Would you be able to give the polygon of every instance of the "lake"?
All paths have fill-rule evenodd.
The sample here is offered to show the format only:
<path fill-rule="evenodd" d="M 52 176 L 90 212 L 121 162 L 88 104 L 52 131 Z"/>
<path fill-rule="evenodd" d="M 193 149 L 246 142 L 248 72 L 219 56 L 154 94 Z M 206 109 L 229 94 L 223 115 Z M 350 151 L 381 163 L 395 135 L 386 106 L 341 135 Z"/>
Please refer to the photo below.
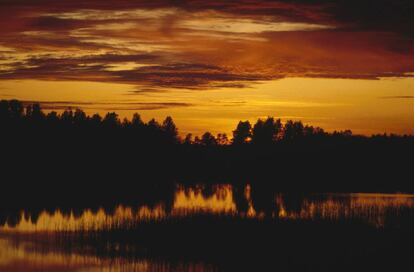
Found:
<path fill-rule="evenodd" d="M 237 270 L 328 271 L 334 267 L 339 271 L 357 265 L 359 269 L 373 268 L 372 260 L 386 256 L 387 260 L 375 261 L 380 270 L 400 265 L 409 260 L 404 254 L 411 254 L 413 250 L 403 251 L 402 247 L 411 244 L 413 237 L 414 194 L 350 193 L 282 193 L 272 189 L 247 184 L 243 185 L 216 184 L 212 185 L 177 185 L 168 189 L 160 188 L 161 194 L 151 194 L 144 199 L 129 200 L 110 205 L 94 205 L 79 207 L 74 196 L 73 203 L 58 206 L 50 205 L 22 208 L 2 208 L 0 216 L 0 272 L 63 271 L 95 272 L 102 271 L 230 271 Z"/>

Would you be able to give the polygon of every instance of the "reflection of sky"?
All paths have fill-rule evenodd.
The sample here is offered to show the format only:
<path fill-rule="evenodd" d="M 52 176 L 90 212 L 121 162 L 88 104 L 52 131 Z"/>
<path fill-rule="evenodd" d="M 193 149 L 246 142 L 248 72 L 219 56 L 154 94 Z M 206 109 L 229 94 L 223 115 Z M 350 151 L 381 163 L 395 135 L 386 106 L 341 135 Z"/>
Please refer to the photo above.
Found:
<path fill-rule="evenodd" d="M 326 219 L 330 220 L 353 219 L 359 219 L 375 226 L 382 227 L 387 216 L 394 216 L 398 219 L 400 209 L 414 209 L 414 195 L 384 194 L 346 194 L 342 195 L 332 194 L 295 198 L 292 207 L 292 199 L 289 195 L 277 194 L 272 205 L 268 207 L 256 207 L 252 189 L 249 185 L 244 189 L 244 194 L 236 196 L 231 185 L 214 186 L 212 193 L 206 194 L 201 187 L 187 188 L 178 188 L 175 192 L 171 212 L 162 201 L 154 207 L 142 206 L 136 209 L 120 205 L 112 213 L 108 213 L 101 209 L 96 212 L 86 209 L 79 216 L 75 216 L 73 212 L 65 214 L 58 210 L 52 213 L 44 211 L 40 213 L 36 220 L 32 220 L 31 216 L 23 212 L 17 225 L 6 224 L 0 228 L 2 233 L 72 231 L 78 231 L 82 230 L 91 231 L 114 229 L 119 228 L 130 228 L 148 220 L 153 221 L 159 221 L 171 217 L 180 217 L 198 214 L 211 214 L 262 219 L 265 216 L 282 219 Z M 235 205 L 241 200 L 247 204 L 244 209 Z"/>
<path fill-rule="evenodd" d="M 255 205 L 255 198 L 259 192 L 249 185 L 244 188 L 234 188 L 229 185 L 218 185 L 210 188 L 200 186 L 192 187 L 180 187 L 175 191 L 171 209 L 167 208 L 163 202 L 151 207 L 145 205 L 138 208 L 119 206 L 110 213 L 106 212 L 102 209 L 95 212 L 87 209 L 78 215 L 63 213 L 59 211 L 51 212 L 41 212 L 36 221 L 32 221 L 28 213 L 22 215 L 20 220 L 15 226 L 5 225 L 0 228 L 0 271 L 15 272 L 30 272 L 39 271 L 46 272 L 65 271 L 70 272 L 139 271 L 213 271 L 213 267 L 200 263 L 180 263 L 170 264 L 166 262 L 143 259 L 134 259 L 118 256 L 106 257 L 87 254 L 87 248 L 82 249 L 84 253 L 79 252 L 77 247 L 62 247 L 58 231 L 78 231 L 83 230 L 92 231 L 118 228 L 120 226 L 133 227 L 147 220 L 153 222 L 171 217 L 176 218 L 205 214 L 227 216 L 249 220 L 260 220 L 265 217 L 286 220 L 316 220 L 325 219 L 334 221 L 339 220 L 362 220 L 373 226 L 381 228 L 390 216 L 395 220 L 388 221 L 398 224 L 398 218 L 403 215 L 402 211 L 414 209 L 414 195 L 392 194 L 328 194 L 303 196 L 278 194 L 274 195 L 274 200 L 269 207 Z M 69 239 L 71 232 L 64 232 Z M 244 208 L 238 206 L 241 201 Z"/>
<path fill-rule="evenodd" d="M 51 246 L 49 248 L 41 247 L 35 242 L 28 240 L 3 237 L 0 240 L 0 271 L 15 272 L 36 272 L 40 271 L 45 272 L 118 272 L 124 271 L 135 272 L 156 271 L 163 272 L 180 270 L 178 271 L 213 271 L 213 269 L 207 265 L 200 264 L 196 263 L 192 264 L 177 264 L 173 265 L 161 262 L 155 262 L 147 260 L 128 260 L 121 257 L 106 258 L 102 257 L 90 256 L 73 252 L 65 252 Z"/>
<path fill-rule="evenodd" d="M 191 132 L 197 134 L 207 131 L 230 133 L 239 120 L 252 120 L 268 115 L 296 119 L 332 130 L 349 128 L 358 133 L 366 134 L 387 132 L 414 133 L 412 125 L 414 118 L 413 96 L 414 44 L 408 30 L 412 24 L 412 17 L 404 17 L 412 4 L 396 5 L 389 9 L 387 1 L 377 1 L 374 9 L 359 1 L 341 1 L 337 3 L 319 1 L 317 5 L 302 1 L 286 2 L 256 0 L 250 1 L 185 1 L 180 4 L 162 0 L 151 2 L 125 0 L 106 3 L 99 1 L 67 1 L 63 3 L 47 0 L 35 1 L 22 0 L 17 4 L 13 1 L 6 2 L 7 9 L 0 10 L 0 98 L 14 97 L 24 100 L 83 102 L 97 103 L 92 106 L 79 105 L 90 113 L 117 110 L 121 115 L 130 117 L 134 111 L 143 112 L 144 117 L 160 119 L 172 114 L 183 133 Z M 148 107 L 126 107 L 121 105 L 125 100 L 150 104 Z M 377 99 L 386 96 L 400 99 Z M 102 105 L 103 99 L 113 105 Z M 236 100 L 244 103 L 231 106 Z M 165 106 L 153 107 L 154 103 Z"/>

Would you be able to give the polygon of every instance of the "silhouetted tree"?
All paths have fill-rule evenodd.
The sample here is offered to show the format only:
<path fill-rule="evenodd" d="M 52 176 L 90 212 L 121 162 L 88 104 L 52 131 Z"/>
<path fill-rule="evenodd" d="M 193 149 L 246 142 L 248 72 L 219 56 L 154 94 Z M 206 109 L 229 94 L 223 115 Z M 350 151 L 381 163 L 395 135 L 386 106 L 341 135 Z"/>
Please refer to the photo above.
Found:
<path fill-rule="evenodd" d="M 107 113 L 102 122 L 103 126 L 107 128 L 116 128 L 120 126 L 120 121 L 117 114 L 114 112 L 110 112 L 112 113 Z"/>
<path fill-rule="evenodd" d="M 322 128 L 305 125 L 303 129 L 303 133 L 304 137 L 316 137 L 316 136 L 320 137 L 325 135 L 325 133 L 323 129 Z"/>
<path fill-rule="evenodd" d="M 151 129 L 156 131 L 161 130 L 161 127 L 159 123 L 158 123 L 154 118 L 152 119 L 147 123 L 147 127 Z"/>
<path fill-rule="evenodd" d="M 76 126 L 81 126 L 85 125 L 86 121 L 87 121 L 87 117 L 85 113 L 85 112 L 80 109 L 76 109 L 73 117 L 73 121 Z"/>
<path fill-rule="evenodd" d="M 26 106 L 26 109 L 25 116 L 28 120 L 29 119 L 32 117 L 32 105 L 30 104 Z"/>
<path fill-rule="evenodd" d="M 217 144 L 220 145 L 228 145 L 230 142 L 227 136 L 227 134 L 223 133 L 219 133 L 216 138 Z"/>
<path fill-rule="evenodd" d="M 96 128 L 100 126 L 102 121 L 102 117 L 98 114 L 94 114 L 90 119 L 92 126 L 94 126 Z"/>
<path fill-rule="evenodd" d="M 187 145 L 191 145 L 192 143 L 192 136 L 194 136 L 190 133 L 188 133 L 185 137 L 183 143 Z"/>
<path fill-rule="evenodd" d="M 134 113 L 132 119 L 131 124 L 133 128 L 138 129 L 136 128 L 141 128 L 144 124 L 142 120 L 140 115 L 138 113 Z"/>
<path fill-rule="evenodd" d="M 201 145 L 201 138 L 199 136 L 195 136 L 194 140 L 194 144 L 199 145 Z"/>
<path fill-rule="evenodd" d="M 121 127 L 127 129 L 131 128 L 131 123 L 126 117 L 124 118 L 123 118 L 121 126 L 123 126 Z"/>
<path fill-rule="evenodd" d="M 162 130 L 164 131 L 167 138 L 167 139 L 173 143 L 177 143 L 178 141 L 178 131 L 176 126 L 173 120 L 169 115 L 163 122 L 162 126 Z"/>
<path fill-rule="evenodd" d="M 252 132 L 252 142 L 255 144 L 270 144 L 276 141 L 278 136 L 281 131 L 282 125 L 280 119 L 275 120 L 273 117 L 269 117 L 265 120 L 259 119 L 254 126 Z"/>
<path fill-rule="evenodd" d="M 42 111 L 40 104 L 36 103 L 34 105 L 33 103 L 32 110 L 32 118 L 37 121 L 38 121 L 42 120 L 45 116 L 45 115 Z"/>
<path fill-rule="evenodd" d="M 9 112 L 10 114 L 9 107 L 9 102 L 6 100 L 1 100 L 0 103 L 0 126 L 4 126 L 5 124 L 9 122 Z"/>
<path fill-rule="evenodd" d="M 60 119 L 67 125 L 69 125 L 73 123 L 73 111 L 71 109 L 67 109 L 69 110 L 65 110 L 61 115 L 61 118 Z"/>
<path fill-rule="evenodd" d="M 333 130 L 332 137 L 337 138 L 345 138 L 352 137 L 352 132 L 351 130 L 337 131 L 335 130 L 334 132 Z M 396 136 L 392 134 L 390 134 L 389 138 L 392 138 Z"/>
<path fill-rule="evenodd" d="M 58 124 L 59 120 L 59 116 L 56 111 L 52 111 L 47 114 L 46 119 L 49 124 L 53 124 L 54 125 Z"/>
<path fill-rule="evenodd" d="M 201 144 L 205 146 L 213 146 L 217 145 L 217 141 L 213 134 L 210 133 L 210 132 L 206 132 L 202 135 L 201 140 Z"/>
<path fill-rule="evenodd" d="M 23 115 L 24 108 L 23 107 L 22 103 L 17 100 L 10 100 L 9 103 L 9 109 L 10 109 L 9 113 L 11 118 L 14 119 L 20 119 Z"/>
<path fill-rule="evenodd" d="M 285 124 L 284 126 L 283 135 L 283 139 L 286 140 L 297 140 L 303 137 L 304 135 L 304 127 L 302 123 L 303 122 L 297 121 L 288 120 Z"/>
<path fill-rule="evenodd" d="M 251 125 L 249 121 L 239 121 L 239 122 L 236 128 L 233 132 L 233 143 L 236 144 L 243 144 L 247 142 L 251 139 Z"/>

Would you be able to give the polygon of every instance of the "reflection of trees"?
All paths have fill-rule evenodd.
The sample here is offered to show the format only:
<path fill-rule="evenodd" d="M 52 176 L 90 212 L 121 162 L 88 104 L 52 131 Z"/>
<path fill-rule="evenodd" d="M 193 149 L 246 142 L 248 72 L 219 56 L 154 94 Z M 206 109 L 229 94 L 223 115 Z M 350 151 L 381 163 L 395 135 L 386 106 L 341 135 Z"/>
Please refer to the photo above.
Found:
<path fill-rule="evenodd" d="M 302 207 L 305 200 L 305 195 L 300 193 L 285 193 L 280 195 L 280 197 L 283 203 L 286 212 L 291 213 L 300 213 Z"/>
<path fill-rule="evenodd" d="M 268 186 L 264 185 L 255 185 L 251 187 L 251 197 L 254 209 L 258 214 L 262 213 L 266 216 L 271 216 L 272 214 L 275 210 L 275 193 L 273 189 Z"/>
<path fill-rule="evenodd" d="M 131 207 L 133 211 L 138 211 L 143 206 L 153 209 L 161 204 L 166 213 L 170 213 L 174 202 L 175 185 L 171 183 L 167 183 L 163 185 L 154 185 L 142 184 L 137 191 L 130 192 L 126 192 L 125 188 L 119 188 L 113 190 L 113 196 L 106 195 L 101 198 L 91 196 L 87 190 L 84 195 L 81 191 L 73 195 L 67 195 L 63 192 L 48 201 L 40 201 L 34 205 L 30 205 L 31 201 L 23 197 L 16 203 L 6 203 L 4 199 L 2 203 L 6 205 L 0 212 L 0 227 L 6 223 L 13 226 L 20 221 L 22 214 L 33 223 L 36 223 L 41 213 L 45 212 L 49 214 L 53 214 L 59 211 L 65 216 L 73 215 L 77 218 L 81 217 L 85 210 L 89 210 L 93 213 L 97 213 L 101 208 L 108 215 L 113 215 L 119 205 Z"/>
<path fill-rule="evenodd" d="M 259 182 L 265 180 L 284 191 L 412 191 L 414 185 L 405 176 L 409 175 L 411 161 L 404 158 L 411 154 L 414 146 L 414 136 L 379 135 L 371 137 L 355 136 L 349 131 L 328 133 L 319 128 L 305 125 L 298 121 L 287 121 L 283 123 L 278 119 L 270 117 L 252 124 L 248 121 L 239 122 L 233 133 L 234 139 L 229 141 L 226 135 L 206 133 L 201 137 L 188 136 L 183 143 L 172 118 L 168 117 L 160 124 L 154 119 L 145 123 L 137 113 L 132 118 L 121 121 L 116 113 L 88 115 L 80 109 L 69 109 L 62 112 L 43 112 L 39 104 L 27 105 L 16 100 L 0 100 L 0 140 L 3 144 L 0 157 L 2 161 L 2 180 L 10 180 L 2 185 L 2 201 L 23 208 L 32 207 L 36 202 L 40 206 L 53 205 L 63 209 L 66 205 L 74 209 L 103 204 L 108 211 L 117 204 L 114 198 L 125 202 L 134 199 L 133 195 L 152 203 L 151 198 L 164 193 L 161 199 L 168 199 L 166 207 L 172 207 L 173 189 L 158 188 L 145 196 L 138 191 L 150 189 L 148 185 L 162 184 L 169 186 L 175 181 L 203 180 L 209 183 L 219 180 L 232 180 L 235 200 L 240 210 L 245 210 L 247 205 L 243 197 L 243 180 L 251 180 L 253 204 L 258 211 L 270 211 L 272 197 Z M 376 178 L 387 179 L 394 181 L 380 184 Z M 295 210 L 301 203 L 297 200 L 291 205 Z"/>
<path fill-rule="evenodd" d="M 9 226 L 15 226 L 20 222 L 21 216 L 19 213 L 10 213 L 7 217 L 7 222 Z"/>
<path fill-rule="evenodd" d="M 237 211 L 240 213 L 246 214 L 248 210 L 249 206 L 249 204 L 245 194 L 245 186 L 244 184 L 242 185 L 236 185 L 232 186 L 232 192 L 233 196 L 236 206 Z"/>

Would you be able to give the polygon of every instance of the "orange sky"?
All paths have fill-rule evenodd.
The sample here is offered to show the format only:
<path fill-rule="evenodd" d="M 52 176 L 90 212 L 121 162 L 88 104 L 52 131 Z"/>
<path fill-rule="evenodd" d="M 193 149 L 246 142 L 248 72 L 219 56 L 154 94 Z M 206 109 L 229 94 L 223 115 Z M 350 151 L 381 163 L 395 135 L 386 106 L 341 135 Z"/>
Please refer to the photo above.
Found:
<path fill-rule="evenodd" d="M 385 132 L 414 133 L 414 45 L 412 12 L 414 5 L 408 1 L 378 0 L 374 6 L 351 0 L 334 3 L 322 0 L 315 4 L 304 1 L 273 1 L 257 0 L 229 1 L 182 1 L 177 4 L 162 0 L 150 1 L 85 1 L 17 0 L 13 1 L 5 0 L 0 5 L 0 99 L 15 98 L 26 101 L 40 101 L 47 110 L 61 110 L 68 107 L 81 107 L 89 113 L 116 111 L 123 117 L 130 117 L 136 110 L 147 120 L 153 117 L 161 119 L 170 114 L 179 126 L 181 133 L 199 134 L 205 131 L 230 133 L 239 120 L 252 120 L 267 116 L 299 120 L 331 130 L 351 129 L 356 133 L 368 134 Z"/>

